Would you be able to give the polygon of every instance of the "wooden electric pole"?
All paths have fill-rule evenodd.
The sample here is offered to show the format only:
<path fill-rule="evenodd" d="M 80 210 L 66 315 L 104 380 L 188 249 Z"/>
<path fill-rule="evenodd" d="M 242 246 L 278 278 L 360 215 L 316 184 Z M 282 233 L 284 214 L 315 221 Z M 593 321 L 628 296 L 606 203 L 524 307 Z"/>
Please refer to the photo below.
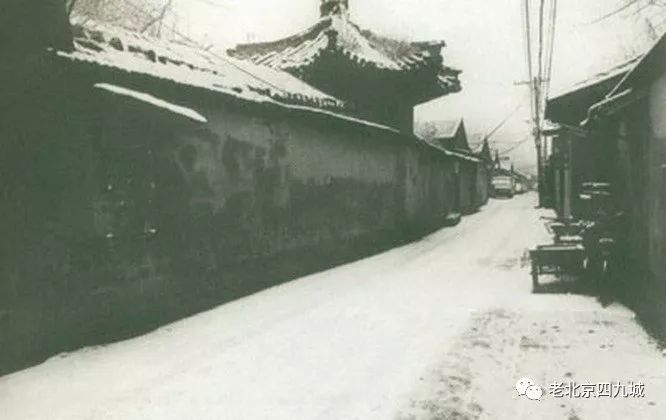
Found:
<path fill-rule="evenodd" d="M 534 68 L 535 62 L 532 49 L 533 45 L 530 4 L 530 0 L 523 0 L 523 15 L 525 50 L 529 77 L 527 82 L 520 82 L 529 86 L 531 107 L 532 135 L 534 139 L 537 157 L 537 169 L 539 200 L 539 207 L 544 207 L 546 194 L 545 171 L 546 151 L 542 129 L 543 114 L 549 83 L 552 55 L 552 45 L 554 37 L 555 25 L 556 0 L 551 0 L 550 13 L 546 12 L 546 0 L 539 0 L 537 36 L 538 47 L 536 59 L 536 72 Z M 550 19 L 550 25 L 547 31 L 544 25 L 547 15 Z"/>

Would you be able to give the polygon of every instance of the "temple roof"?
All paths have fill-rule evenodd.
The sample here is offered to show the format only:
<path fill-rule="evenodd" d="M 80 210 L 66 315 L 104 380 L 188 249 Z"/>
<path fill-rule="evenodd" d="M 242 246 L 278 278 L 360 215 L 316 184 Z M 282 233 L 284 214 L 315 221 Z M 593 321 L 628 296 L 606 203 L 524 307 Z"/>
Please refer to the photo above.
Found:
<path fill-rule="evenodd" d="M 227 52 L 232 56 L 274 68 L 288 71 L 293 74 L 302 74 L 326 51 L 339 53 L 360 66 L 373 68 L 382 71 L 401 73 L 416 72 L 427 68 L 431 70 L 441 92 L 433 92 L 433 97 L 460 90 L 460 83 L 458 77 L 460 71 L 443 65 L 441 50 L 445 45 L 444 41 L 421 42 L 410 42 L 392 39 L 362 29 L 350 20 L 347 13 L 324 15 L 315 25 L 300 33 L 277 41 L 240 45 Z"/>

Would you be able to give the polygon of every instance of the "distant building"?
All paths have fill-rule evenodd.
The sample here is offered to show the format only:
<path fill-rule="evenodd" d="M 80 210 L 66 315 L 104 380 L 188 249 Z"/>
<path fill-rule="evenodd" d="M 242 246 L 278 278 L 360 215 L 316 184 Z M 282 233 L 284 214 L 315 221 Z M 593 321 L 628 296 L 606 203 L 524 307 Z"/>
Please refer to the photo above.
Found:
<path fill-rule="evenodd" d="M 437 120 L 429 121 L 418 126 L 415 130 L 419 136 L 437 144 L 451 151 L 471 152 L 468 142 L 467 133 L 463 118 L 457 118 L 449 120 Z"/>
<path fill-rule="evenodd" d="M 477 183 L 478 199 L 481 204 L 486 204 L 491 194 L 491 184 L 494 164 L 490 145 L 486 136 L 483 136 L 481 141 L 474 145 L 471 144 L 470 146 L 474 154 L 480 161 L 478 170 Z"/>
<path fill-rule="evenodd" d="M 481 147 L 478 155 L 470 147 L 463 118 L 456 118 L 448 120 L 434 120 L 419 124 L 416 129 L 417 135 L 433 146 L 439 148 L 447 153 L 460 159 L 455 182 L 455 195 L 464 214 L 471 213 L 487 203 L 489 196 L 489 165 L 493 165 L 484 151 L 485 150 L 489 155 L 490 151 L 486 141 Z"/>

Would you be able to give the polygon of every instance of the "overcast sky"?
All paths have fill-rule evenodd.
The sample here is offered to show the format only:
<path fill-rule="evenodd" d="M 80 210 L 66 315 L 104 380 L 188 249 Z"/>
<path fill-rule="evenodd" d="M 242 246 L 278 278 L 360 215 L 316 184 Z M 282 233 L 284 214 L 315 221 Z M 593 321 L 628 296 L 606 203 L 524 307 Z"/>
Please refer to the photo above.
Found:
<path fill-rule="evenodd" d="M 418 107 L 418 119 L 440 119 L 464 116 L 469 133 L 487 132 L 527 98 L 527 88 L 513 84 L 526 78 L 521 25 L 521 0 L 350 0 L 351 17 L 361 26 L 384 34 L 407 40 L 444 39 L 448 45 L 444 52 L 446 61 L 462 70 L 463 91 Z M 552 91 L 556 92 L 609 66 L 646 47 L 646 33 L 643 15 L 632 16 L 631 10 L 619 16 L 593 24 L 588 23 L 618 7 L 624 0 L 559 0 L 557 32 Z M 177 0 L 182 30 L 205 42 L 229 47 L 241 42 L 270 40 L 293 34 L 312 25 L 318 17 L 319 0 Z M 528 106 L 523 106 L 494 140 L 498 149 L 507 150 L 527 135 Z M 511 154 L 521 168 L 532 166 L 534 152 L 532 142 L 527 141 Z"/>

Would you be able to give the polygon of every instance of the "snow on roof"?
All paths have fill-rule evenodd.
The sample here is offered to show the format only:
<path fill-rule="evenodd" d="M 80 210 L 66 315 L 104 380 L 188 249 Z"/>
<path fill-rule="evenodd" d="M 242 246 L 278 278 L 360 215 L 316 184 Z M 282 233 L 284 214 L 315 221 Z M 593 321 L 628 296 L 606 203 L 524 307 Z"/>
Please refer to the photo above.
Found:
<path fill-rule="evenodd" d="M 231 55 L 269 66 L 279 68 L 299 67 L 307 64 L 331 44 L 345 52 L 357 61 L 367 61 L 378 68 L 392 70 L 404 70 L 428 64 L 428 59 L 441 55 L 441 48 L 446 44 L 442 42 L 406 42 L 383 37 L 366 30 L 362 30 L 345 15 L 324 16 L 315 25 L 299 34 L 277 41 L 261 43 L 240 45 L 229 51 Z"/>
<path fill-rule="evenodd" d="M 445 147 L 438 142 L 431 139 L 420 138 L 421 140 L 429 146 L 443 152 L 446 156 L 452 157 L 463 160 L 477 163 L 482 160 L 474 156 L 469 152 L 464 151 L 460 150 L 453 150 Z"/>
<path fill-rule="evenodd" d="M 658 41 L 643 55 L 635 62 L 631 68 L 606 96 L 600 101 L 590 107 L 588 111 L 587 119 L 581 123 L 582 127 L 588 125 L 593 119 L 597 118 L 601 115 L 611 115 L 628 106 L 645 96 L 646 92 L 636 88 L 632 82 L 639 80 L 652 80 L 652 78 L 645 76 L 651 73 L 654 75 L 663 73 L 666 54 L 666 34 L 662 34 Z"/>
<path fill-rule="evenodd" d="M 209 122 L 206 118 L 197 112 L 189 108 L 171 103 L 146 93 L 130 89 L 115 85 L 104 83 L 99 83 L 94 85 L 94 87 L 110 93 L 132 98 L 134 99 L 185 117 L 197 122 L 204 123 Z"/>
<path fill-rule="evenodd" d="M 57 51 L 56 55 L 64 59 L 114 68 L 129 72 L 134 72 L 172 81 L 186 85 L 199 87 L 246 100 L 274 105 L 284 109 L 310 113 L 393 133 L 400 134 L 399 130 L 380 124 L 342 114 L 342 102 L 313 88 L 296 78 L 284 72 L 229 58 L 216 62 L 216 56 L 211 56 L 205 51 L 180 44 L 159 40 L 117 27 L 112 28 L 105 24 L 86 20 L 86 26 L 74 26 L 76 50 L 72 52 Z M 97 83 L 96 88 L 131 97 L 202 122 L 207 119 L 195 111 L 160 99 L 150 94 L 106 83 Z M 275 96 L 272 91 L 267 94 L 261 91 L 259 82 L 253 77 L 254 73 L 269 82 L 281 85 L 294 83 L 302 93 L 297 96 L 304 101 L 287 101 Z M 305 99 L 307 93 L 322 99 L 314 103 Z"/>
<path fill-rule="evenodd" d="M 230 55 L 259 64 L 293 72 L 298 72 L 314 63 L 324 51 L 337 51 L 362 66 L 366 65 L 382 70 L 399 72 L 410 71 L 428 67 L 436 68 L 432 75 L 440 88 L 445 91 L 458 90 L 460 83 L 458 79 L 459 71 L 443 65 L 441 50 L 445 45 L 444 41 L 421 42 L 410 42 L 391 39 L 360 28 L 350 20 L 347 14 L 335 14 L 322 17 L 315 25 L 299 34 L 276 41 L 241 45 L 228 51 Z"/>
<path fill-rule="evenodd" d="M 416 130 L 418 136 L 433 139 L 450 139 L 454 138 L 459 128 L 463 122 L 463 118 L 456 118 L 458 119 L 446 120 L 436 120 L 417 123 Z"/>
<path fill-rule="evenodd" d="M 296 105 L 285 104 L 281 106 L 287 109 L 308 111 L 316 114 L 330 116 L 340 120 L 349 122 L 397 134 L 401 134 L 401 131 L 389 126 L 350 116 L 323 109 L 319 109 Z"/>
<path fill-rule="evenodd" d="M 75 48 L 73 52 L 57 52 L 60 57 L 72 60 L 85 62 L 153 76 L 157 78 L 167 79 L 186 85 L 199 87 L 256 101 L 271 99 L 285 103 L 295 103 L 325 108 L 340 109 L 345 106 L 341 101 L 320 91 L 288 73 L 238 60 L 191 45 L 158 39 L 119 27 L 73 15 L 72 20 Z"/>
<path fill-rule="evenodd" d="M 616 65 L 602 72 L 596 74 L 591 77 L 576 83 L 555 93 L 549 100 L 550 101 L 604 82 L 627 73 L 639 62 L 641 56 L 637 56 Z"/>
<path fill-rule="evenodd" d="M 621 94 L 624 89 L 629 89 L 630 81 L 639 77 L 640 70 L 652 67 L 663 71 L 664 65 L 666 61 L 666 34 L 662 34 L 662 35 L 647 52 L 639 57 L 628 72 L 624 76 L 623 78 L 606 97 L 607 98 Z"/>
<path fill-rule="evenodd" d="M 459 151 L 445 150 L 445 152 L 449 155 L 453 157 L 471 162 L 478 163 L 482 160 L 474 156 Z"/>
<path fill-rule="evenodd" d="M 266 103 L 285 109 L 307 112 L 400 135 L 400 131 L 388 126 L 342 114 L 345 104 L 341 101 L 320 91 L 286 72 L 213 53 L 191 45 L 158 39 L 119 27 L 75 15 L 71 17 L 75 48 L 73 52 L 56 51 L 56 56 L 66 60 L 87 63 L 172 81 L 184 85 L 197 87 L 251 101 Z M 123 95 L 184 116 L 197 122 L 206 123 L 206 118 L 192 109 L 168 102 L 150 94 L 107 83 L 98 83 L 94 87 L 114 94 Z M 475 159 L 460 153 L 444 150 L 448 155 L 468 159 Z M 422 43 L 427 49 L 432 47 Z"/>

